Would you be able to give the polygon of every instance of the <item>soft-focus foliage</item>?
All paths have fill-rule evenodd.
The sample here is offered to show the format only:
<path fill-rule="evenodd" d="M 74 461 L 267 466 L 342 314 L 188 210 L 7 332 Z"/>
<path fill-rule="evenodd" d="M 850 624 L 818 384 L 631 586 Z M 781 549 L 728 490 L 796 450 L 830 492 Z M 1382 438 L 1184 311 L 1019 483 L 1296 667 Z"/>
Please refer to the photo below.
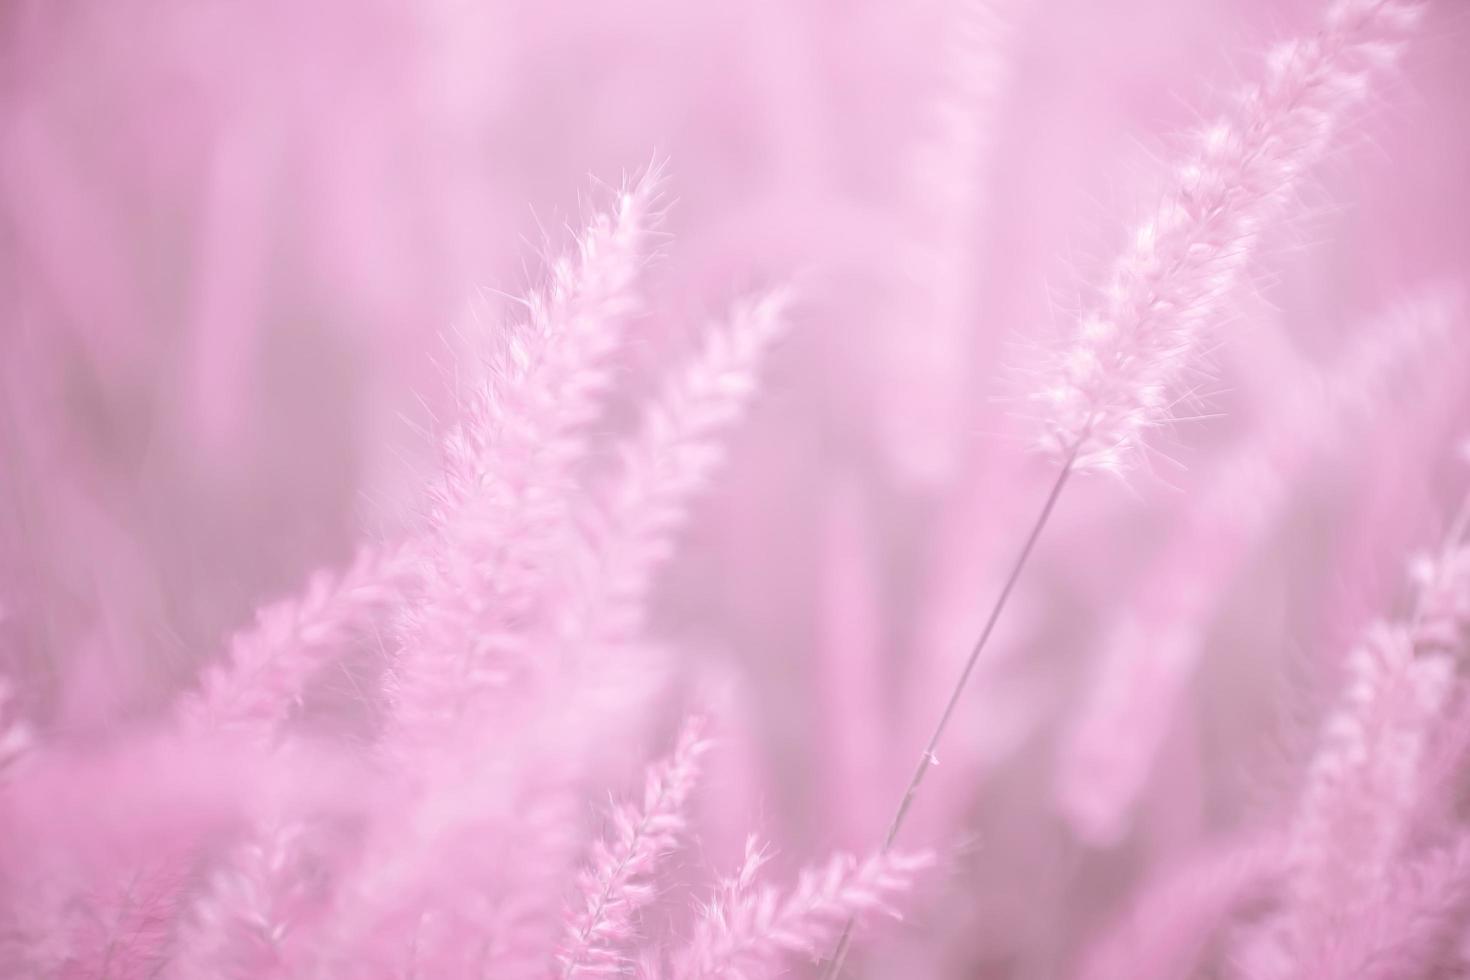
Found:
<path fill-rule="evenodd" d="M 0 4 L 0 978 L 222 980 L 637 977 L 662 980 L 804 976 L 1130 980 L 1449 977 L 1470 974 L 1470 393 L 1470 67 L 1466 11 L 1454 0 L 831 0 L 259 3 L 14 0 Z"/>

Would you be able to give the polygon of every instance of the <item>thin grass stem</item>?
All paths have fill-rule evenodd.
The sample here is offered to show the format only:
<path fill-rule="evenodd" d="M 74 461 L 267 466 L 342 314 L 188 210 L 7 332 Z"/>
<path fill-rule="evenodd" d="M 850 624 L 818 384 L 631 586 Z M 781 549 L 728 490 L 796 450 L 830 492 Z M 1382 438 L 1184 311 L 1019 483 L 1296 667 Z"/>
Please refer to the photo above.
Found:
<path fill-rule="evenodd" d="M 907 787 L 887 830 L 880 853 L 886 853 L 891 849 L 914 802 L 927 771 L 937 762 L 936 752 L 971 676 L 1036 545 L 1074 468 L 1084 438 L 1077 440 L 1069 451 L 1043 506 L 1013 564 L 1005 582 L 992 607 L 987 620 L 960 673 L 930 738 L 916 765 Z M 849 948 L 855 919 L 849 918 L 822 975 L 822 980 L 837 980 Z"/>

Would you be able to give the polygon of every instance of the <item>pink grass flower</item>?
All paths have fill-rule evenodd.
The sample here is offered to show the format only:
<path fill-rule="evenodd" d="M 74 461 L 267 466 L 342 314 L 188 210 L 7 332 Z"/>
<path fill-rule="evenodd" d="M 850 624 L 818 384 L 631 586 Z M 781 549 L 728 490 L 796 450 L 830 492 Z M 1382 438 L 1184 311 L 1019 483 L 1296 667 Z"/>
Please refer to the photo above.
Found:
<path fill-rule="evenodd" d="M 606 486 L 595 491 L 586 518 L 583 587 L 561 611 L 561 633 L 566 642 L 624 643 L 640 633 L 654 571 L 672 553 L 675 532 L 686 519 L 694 495 L 706 486 L 724 456 L 722 435 L 741 417 L 757 388 L 761 364 L 770 348 L 784 333 L 789 322 L 790 295 L 784 290 L 775 290 L 737 301 L 724 322 L 713 325 L 704 333 L 702 349 L 686 364 L 671 372 L 644 412 L 638 429 L 619 449 L 621 464 Z"/>
<path fill-rule="evenodd" d="M 1316 36 L 1277 46 L 1266 59 L 1266 79 L 1246 92 L 1233 110 L 1197 135 L 1195 150 L 1178 165 L 1174 182 L 1115 263 L 1098 305 L 1081 317 L 1066 344 L 1051 355 L 1034 398 L 1043 408 L 1043 447 L 1080 468 L 1121 472 L 1137 464 L 1149 432 L 1170 420 L 1209 342 L 1209 333 L 1263 237 L 1303 177 L 1321 155 L 1351 109 L 1366 97 L 1371 73 L 1387 67 L 1423 13 L 1423 4 L 1398 0 L 1340 0 L 1329 7 L 1324 27 Z"/>
<path fill-rule="evenodd" d="M 403 732 L 420 733 L 455 719 L 477 690 L 501 686 L 528 651 L 524 625 L 544 615 L 555 557 L 567 531 L 570 466 L 583 452 L 582 432 L 610 375 L 609 355 L 616 347 L 627 319 L 640 306 L 634 283 L 646 259 L 660 176 L 656 169 L 618 196 L 614 209 L 591 220 L 572 255 L 553 264 L 549 287 L 527 299 L 528 321 L 512 330 L 462 408 L 463 417 L 446 436 L 444 483 L 434 491 L 433 545 L 428 560 L 424 598 L 409 619 L 392 683 L 395 722 Z"/>
<path fill-rule="evenodd" d="M 655 899 L 653 879 L 658 862 L 676 847 L 687 826 L 686 802 L 699 775 L 700 758 L 709 746 L 702 733 L 702 724 L 696 719 L 686 723 L 673 755 L 649 769 L 641 805 L 626 803 L 614 808 L 609 835 L 595 844 L 589 866 L 582 873 L 579 891 L 581 908 L 569 924 L 567 941 L 557 956 L 563 977 L 622 973 L 629 949 L 637 939 L 633 918 L 638 909 Z"/>
<path fill-rule="evenodd" d="M 934 861 L 930 855 L 893 852 L 874 855 L 860 862 L 846 854 L 835 855 L 823 865 L 804 870 L 789 893 L 755 883 L 762 861 L 759 850 L 750 842 L 740 873 L 724 882 L 697 925 L 688 947 L 675 963 L 672 975 L 680 980 L 753 980 L 774 975 L 782 959 L 794 953 L 814 956 L 835 939 L 850 918 L 894 913 L 890 902 L 911 889 L 916 875 Z"/>
<path fill-rule="evenodd" d="M 568 4 L 373 0 L 220 4 L 17 2 L 0 7 L 0 977 L 45 980 L 494 980 L 833 977 L 1330 977 L 1453 976 L 1470 967 L 1464 777 L 1470 746 L 1464 535 L 1417 566 L 1417 601 L 1353 652 L 1340 699 L 1315 672 L 1301 701 L 1328 719 L 1310 766 L 1272 767 L 1275 706 L 1296 679 L 1297 648 L 1338 651 L 1395 588 L 1399 547 L 1438 513 L 1470 415 L 1459 318 L 1428 339 L 1385 317 L 1376 335 L 1342 329 L 1383 297 L 1467 272 L 1464 83 L 1454 0 L 1325 0 L 1321 28 L 1272 55 L 1252 88 L 1194 136 L 1033 389 L 1044 445 L 1067 460 L 1016 562 L 1006 561 L 1038 488 L 996 438 L 994 362 L 1016 326 L 1038 321 L 1071 242 L 1091 251 L 1098 201 L 1129 193 L 1138 150 L 1185 112 L 1174 98 L 1227 71 L 1228 39 L 1255 36 L 1316 6 L 1263 0 L 683 4 L 662 0 Z M 1201 431 L 1188 477 L 1166 495 L 1101 484 L 1058 503 L 1072 469 L 1128 471 L 1195 402 L 1222 323 L 1251 324 L 1270 303 L 1292 329 L 1249 332 L 1224 349 L 1231 415 Z M 580 228 L 538 235 L 535 216 L 567 210 L 577 179 L 658 147 L 680 162 L 596 191 Z M 542 240 L 527 295 L 435 339 L 475 283 L 519 281 L 517 236 Z M 1428 31 L 1403 68 L 1414 97 L 1380 127 L 1358 123 L 1423 11 Z M 1324 157 L 1343 144 L 1372 150 L 1324 177 L 1319 241 L 1279 252 Z M 661 760 L 646 753 L 692 704 L 714 701 L 728 752 L 712 755 L 693 721 Z M 781 880 L 755 838 L 723 882 L 705 857 L 736 848 L 754 823 L 793 875 Z M 946 888 L 923 901 L 912 842 L 944 848 Z M 845 964 L 849 930 L 904 908 L 913 926 L 870 934 Z M 682 349 L 676 309 L 716 309 Z M 319 567 L 293 595 L 272 592 L 299 567 Z M 1248 287 L 1268 250 L 1270 285 Z M 1078 654 L 1103 641 L 1096 675 Z"/>
<path fill-rule="evenodd" d="M 1330 951 L 1334 977 L 1372 965 L 1365 959 L 1355 965 L 1340 959 L 1357 940 L 1351 934 L 1371 925 L 1384 903 L 1394 902 L 1395 869 L 1411 856 L 1415 838 L 1425 830 L 1416 826 L 1431 748 L 1442 725 L 1470 628 L 1470 546 L 1464 538 L 1469 509 L 1462 511 L 1438 552 L 1415 563 L 1416 599 L 1412 615 L 1403 621 L 1375 626 L 1348 659 L 1346 684 L 1339 703 L 1327 717 L 1291 830 L 1289 875 L 1285 906 L 1251 954 L 1267 975 L 1298 975 Z"/>
<path fill-rule="evenodd" d="M 198 692 L 186 699 L 180 709 L 186 725 L 198 730 L 248 730 L 267 737 L 299 701 L 311 679 L 354 631 L 401 600 L 416 571 L 409 548 L 403 546 L 385 549 L 362 548 L 351 566 L 341 572 L 319 571 L 311 578 L 305 594 L 260 608 L 255 626 L 233 637 L 224 662 L 205 669 Z"/>

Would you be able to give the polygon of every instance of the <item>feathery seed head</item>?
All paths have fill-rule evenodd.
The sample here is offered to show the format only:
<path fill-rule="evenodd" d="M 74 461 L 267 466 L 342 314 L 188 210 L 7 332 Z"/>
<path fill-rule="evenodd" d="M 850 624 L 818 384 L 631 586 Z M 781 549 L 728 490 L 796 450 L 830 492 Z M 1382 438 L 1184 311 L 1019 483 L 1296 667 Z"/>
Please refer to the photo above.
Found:
<path fill-rule="evenodd" d="M 1175 184 L 1166 192 L 1152 219 L 1140 225 L 1114 267 L 1096 308 L 1085 313 L 1069 339 L 1046 362 L 1035 399 L 1043 405 L 1041 445 L 1076 468 L 1125 472 L 1143 456 L 1150 433 L 1170 421 L 1171 410 L 1188 376 L 1199 369 L 1208 334 L 1258 241 L 1302 174 L 1319 157 L 1347 106 L 1365 97 L 1369 69 L 1381 69 L 1389 58 L 1385 45 L 1398 42 L 1417 16 L 1402 9 L 1418 5 L 1387 2 L 1348 2 L 1335 7 L 1321 36 L 1276 46 L 1267 54 L 1265 80 L 1249 91 L 1231 113 L 1200 132 L 1194 157 L 1175 167 Z"/>

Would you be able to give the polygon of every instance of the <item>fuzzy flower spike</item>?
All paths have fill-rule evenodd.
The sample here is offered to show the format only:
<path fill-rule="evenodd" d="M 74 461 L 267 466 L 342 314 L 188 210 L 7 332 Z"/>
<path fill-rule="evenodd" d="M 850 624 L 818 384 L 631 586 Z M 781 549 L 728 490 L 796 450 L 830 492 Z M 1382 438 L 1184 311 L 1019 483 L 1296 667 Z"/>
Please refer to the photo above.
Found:
<path fill-rule="evenodd" d="M 884 838 L 884 851 L 895 843 L 972 673 L 1073 471 L 1126 472 L 1144 452 L 1146 433 L 1167 421 L 1183 380 L 1196 368 L 1210 326 L 1262 235 L 1303 173 L 1320 156 L 1348 110 L 1366 96 L 1368 74 L 1392 63 L 1401 44 L 1421 17 L 1423 4 L 1390 0 L 1336 0 L 1315 37 L 1282 44 L 1267 57 L 1267 78 L 1247 92 L 1234 111 L 1203 131 L 1198 150 L 1181 168 L 1157 208 L 1156 217 L 1135 231 L 1131 245 L 1116 262 L 1099 308 L 1081 318 L 1069 343 L 1052 352 L 1041 373 L 1047 378 L 1034 397 L 1044 406 L 1042 444 L 1063 463 L 1011 568 L 915 767 Z M 851 936 L 851 922 L 829 957 L 823 980 L 834 980 L 841 972 Z"/>
<path fill-rule="evenodd" d="M 1134 231 L 1130 245 L 1116 261 L 1096 307 L 1082 316 L 1064 344 L 1048 356 L 1034 400 L 1042 406 L 1042 446 L 1077 469 L 1125 472 L 1138 462 L 1150 431 L 1168 422 L 1208 341 L 1207 333 L 1277 213 L 1324 150 L 1350 109 L 1366 97 L 1370 75 L 1392 63 L 1402 43 L 1422 14 L 1423 4 L 1390 0 L 1340 0 L 1331 7 L 1317 36 L 1281 44 L 1268 55 L 1266 79 L 1245 93 L 1233 110 L 1196 135 L 1194 152 L 1183 162 L 1153 216 Z"/>

